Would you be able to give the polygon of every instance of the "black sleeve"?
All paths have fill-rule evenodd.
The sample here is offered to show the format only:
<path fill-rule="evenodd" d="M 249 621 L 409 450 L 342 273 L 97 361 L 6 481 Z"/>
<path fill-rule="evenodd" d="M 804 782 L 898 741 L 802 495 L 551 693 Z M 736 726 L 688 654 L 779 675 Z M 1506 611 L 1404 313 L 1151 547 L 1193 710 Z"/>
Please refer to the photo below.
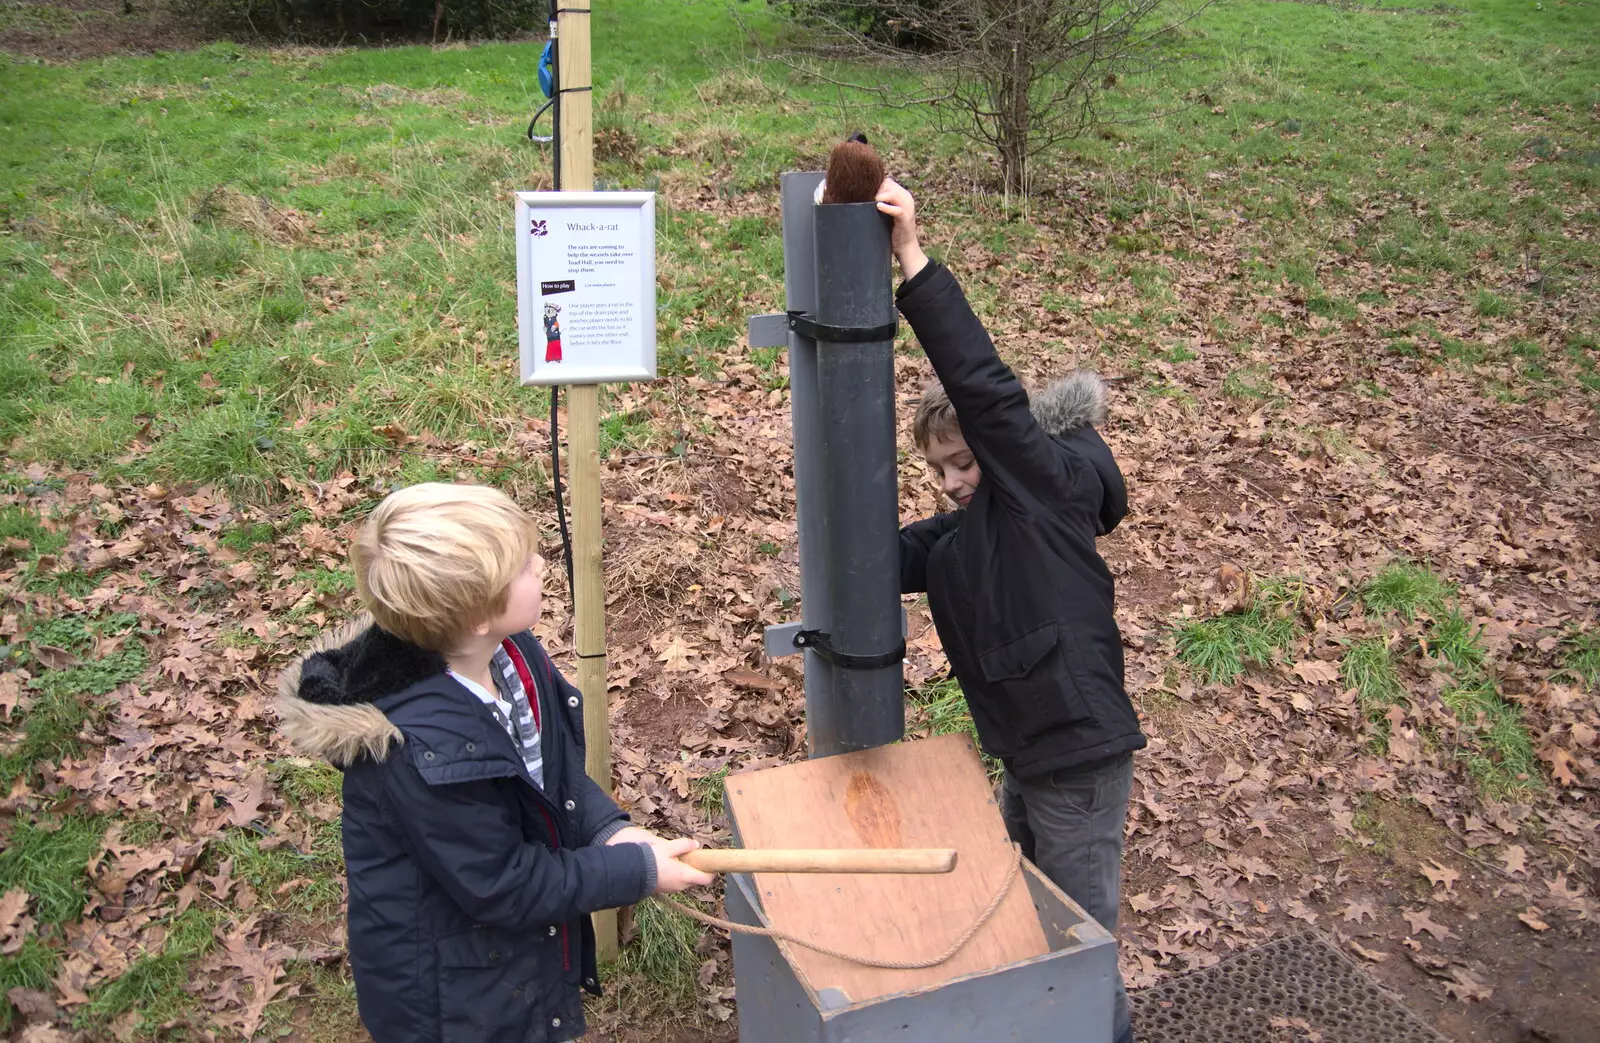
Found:
<path fill-rule="evenodd" d="M 960 517 L 959 512 L 947 512 L 911 524 L 902 528 L 899 534 L 901 554 L 901 593 L 920 593 L 927 590 L 926 574 L 928 557 L 934 546 L 943 535 L 957 526 Z"/>
<path fill-rule="evenodd" d="M 1030 502 L 1053 501 L 1074 487 L 1073 461 L 1037 423 L 1030 408 L 1028 397 L 1017 377 L 999 357 L 990 338 L 949 269 L 933 261 L 899 289 L 896 302 L 918 338 L 953 405 L 964 436 L 979 463 L 985 482 L 993 482 L 996 501 L 1013 510 L 1024 510 Z"/>
<path fill-rule="evenodd" d="M 1106 535 L 1117 527 L 1127 514 L 1128 506 L 1126 483 L 1113 457 L 1108 469 L 1100 474 L 1105 494 L 1099 514 L 1100 526 L 1100 535 Z"/>
<path fill-rule="evenodd" d="M 572 920 L 594 911 L 639 902 L 650 892 L 646 860 L 654 857 L 641 845 L 625 844 L 556 850 L 526 841 L 512 811 L 494 779 L 432 786 L 421 777 L 407 750 L 392 752 L 391 763 L 383 773 L 385 796 L 404 834 L 404 843 L 424 872 L 434 879 L 471 918 L 502 928 L 523 931 Z"/>

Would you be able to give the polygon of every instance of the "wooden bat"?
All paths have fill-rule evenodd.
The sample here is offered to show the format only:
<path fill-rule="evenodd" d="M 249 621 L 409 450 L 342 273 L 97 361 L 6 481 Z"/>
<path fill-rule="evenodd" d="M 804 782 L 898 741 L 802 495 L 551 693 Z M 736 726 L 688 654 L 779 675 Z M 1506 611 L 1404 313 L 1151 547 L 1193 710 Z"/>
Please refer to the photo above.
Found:
<path fill-rule="evenodd" d="M 937 874 L 950 873 L 955 867 L 958 857 L 955 849 L 871 849 L 699 849 L 682 856 L 678 860 L 693 868 L 707 873 L 806 873 Z"/>

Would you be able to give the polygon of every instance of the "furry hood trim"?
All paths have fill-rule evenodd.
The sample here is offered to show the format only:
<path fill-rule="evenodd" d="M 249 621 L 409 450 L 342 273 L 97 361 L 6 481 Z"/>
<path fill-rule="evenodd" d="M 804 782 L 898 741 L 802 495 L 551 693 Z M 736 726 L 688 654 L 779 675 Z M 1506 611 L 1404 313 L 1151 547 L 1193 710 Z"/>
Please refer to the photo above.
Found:
<path fill-rule="evenodd" d="M 326 760 L 341 769 L 364 755 L 382 761 L 393 746 L 404 742 L 402 733 L 373 702 L 447 669 L 441 656 L 408 643 L 374 625 L 369 615 L 363 614 L 342 627 L 319 638 L 308 652 L 287 667 L 279 677 L 276 710 L 282 734 L 299 754 Z"/>
<path fill-rule="evenodd" d="M 1095 371 L 1079 369 L 1072 371 L 1049 385 L 1030 400 L 1033 415 L 1043 429 L 1052 435 L 1061 436 L 1081 427 L 1102 427 L 1106 421 L 1108 413 L 1108 398 L 1106 384 Z"/>

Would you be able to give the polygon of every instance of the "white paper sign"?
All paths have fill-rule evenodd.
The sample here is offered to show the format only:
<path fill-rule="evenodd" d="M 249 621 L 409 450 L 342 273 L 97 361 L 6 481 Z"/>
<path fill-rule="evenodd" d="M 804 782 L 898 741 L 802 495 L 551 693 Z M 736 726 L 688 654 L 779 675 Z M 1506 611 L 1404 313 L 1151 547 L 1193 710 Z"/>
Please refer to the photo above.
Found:
<path fill-rule="evenodd" d="M 520 192 L 516 198 L 517 260 L 521 379 L 523 384 L 578 384 L 655 379 L 656 373 L 654 194 L 649 192 Z"/>

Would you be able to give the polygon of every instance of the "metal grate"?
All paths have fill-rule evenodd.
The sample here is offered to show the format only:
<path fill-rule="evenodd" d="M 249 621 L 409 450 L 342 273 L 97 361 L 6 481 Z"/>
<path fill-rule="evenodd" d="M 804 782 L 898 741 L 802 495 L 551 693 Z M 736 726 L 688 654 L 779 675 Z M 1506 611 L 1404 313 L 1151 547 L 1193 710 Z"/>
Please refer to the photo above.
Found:
<path fill-rule="evenodd" d="M 1145 1043 L 1287 1043 L 1316 1039 L 1324 1043 L 1445 1043 L 1444 1038 L 1426 1025 L 1317 934 L 1309 933 L 1279 940 L 1229 958 L 1217 964 L 1130 994 L 1131 1015 L 1137 1039 Z"/>

